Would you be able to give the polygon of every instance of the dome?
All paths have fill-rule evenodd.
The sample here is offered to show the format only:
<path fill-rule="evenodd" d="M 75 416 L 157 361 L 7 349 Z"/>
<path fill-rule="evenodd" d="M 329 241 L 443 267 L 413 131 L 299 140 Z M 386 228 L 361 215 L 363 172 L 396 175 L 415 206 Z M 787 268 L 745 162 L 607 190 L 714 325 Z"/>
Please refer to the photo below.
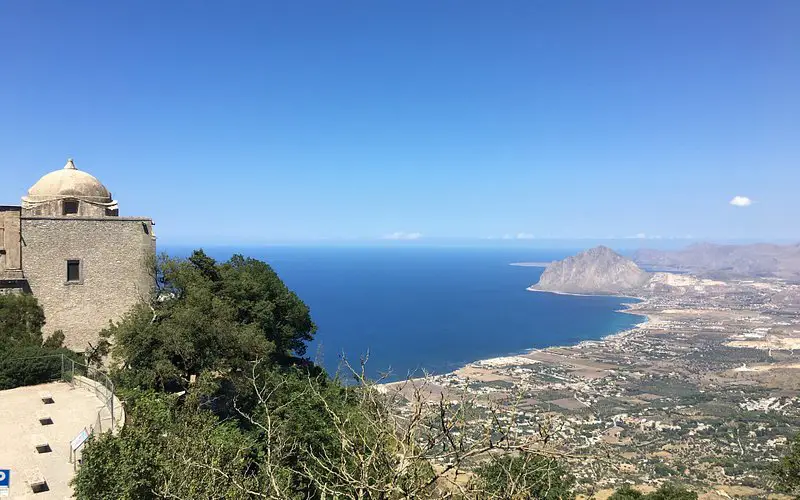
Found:
<path fill-rule="evenodd" d="M 69 159 L 64 168 L 45 175 L 29 189 L 26 201 L 37 202 L 59 199 L 72 198 L 99 204 L 112 203 L 112 196 L 108 189 L 97 179 L 93 176 L 76 168 L 72 159 Z"/>

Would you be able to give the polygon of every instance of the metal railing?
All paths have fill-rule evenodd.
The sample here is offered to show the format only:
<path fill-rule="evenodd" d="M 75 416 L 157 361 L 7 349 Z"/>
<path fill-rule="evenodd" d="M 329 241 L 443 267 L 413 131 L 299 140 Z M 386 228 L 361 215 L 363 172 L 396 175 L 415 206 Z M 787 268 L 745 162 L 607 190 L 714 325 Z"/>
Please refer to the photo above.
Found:
<path fill-rule="evenodd" d="M 73 387 L 80 386 L 92 390 L 97 398 L 104 402 L 105 407 L 109 412 L 111 422 L 110 431 L 116 428 L 118 410 L 115 406 L 115 389 L 112 380 L 103 372 L 95 368 L 66 357 L 62 355 L 62 380 L 69 382 Z M 97 424 L 102 423 L 102 409 L 98 414 Z"/>
<path fill-rule="evenodd" d="M 116 401 L 115 388 L 113 383 L 106 373 L 61 354 L 29 357 L 0 359 L 0 371 L 10 372 L 12 380 L 0 380 L 0 389 L 40 384 L 60 380 L 68 383 L 74 387 L 79 386 L 94 392 L 96 397 L 105 404 L 98 412 L 96 422 L 99 427 L 98 431 L 102 431 L 103 413 L 106 409 L 110 418 L 110 426 L 108 430 L 114 431 L 118 423 L 124 423 L 124 413 Z"/>

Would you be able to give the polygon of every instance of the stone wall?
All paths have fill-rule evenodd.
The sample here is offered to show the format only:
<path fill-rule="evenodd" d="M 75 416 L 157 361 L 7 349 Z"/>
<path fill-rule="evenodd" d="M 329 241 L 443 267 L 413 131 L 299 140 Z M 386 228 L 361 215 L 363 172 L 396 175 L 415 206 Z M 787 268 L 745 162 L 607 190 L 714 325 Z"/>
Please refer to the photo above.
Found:
<path fill-rule="evenodd" d="M 57 217 L 65 216 L 72 217 L 98 217 L 111 216 L 117 214 L 119 210 L 109 210 L 101 204 L 93 204 L 79 198 L 67 198 L 69 197 L 37 202 L 26 208 L 22 208 L 22 215 L 26 217 L 52 216 Z M 76 214 L 64 215 L 64 204 L 71 201 L 77 203 L 78 211 Z"/>
<path fill-rule="evenodd" d="M 0 206 L 0 280 L 9 279 L 22 279 L 21 268 L 20 229 L 20 207 L 10 206 Z"/>
<path fill-rule="evenodd" d="M 99 331 L 106 327 L 110 320 L 118 320 L 138 301 L 147 298 L 152 291 L 153 281 L 148 264 L 155 257 L 155 241 L 151 219 L 123 217 L 91 218 L 74 217 L 23 217 L 21 221 L 23 273 L 32 291 L 44 309 L 46 319 L 45 334 L 63 329 L 68 347 L 80 351 L 85 350 L 89 342 L 96 346 Z M 80 281 L 67 282 L 67 260 L 80 260 Z"/>

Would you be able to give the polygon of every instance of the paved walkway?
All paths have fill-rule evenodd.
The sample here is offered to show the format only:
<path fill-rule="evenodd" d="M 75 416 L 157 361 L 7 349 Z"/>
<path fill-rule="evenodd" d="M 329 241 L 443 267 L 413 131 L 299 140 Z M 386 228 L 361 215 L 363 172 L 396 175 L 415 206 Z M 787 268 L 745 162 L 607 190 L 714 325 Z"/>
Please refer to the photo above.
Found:
<path fill-rule="evenodd" d="M 69 482 L 74 475 L 73 464 L 69 464 L 70 452 L 70 442 L 85 428 L 89 430 L 98 426 L 98 413 L 100 413 L 101 427 L 107 427 L 108 416 L 103 403 L 91 389 L 75 387 L 63 382 L 45 384 L 0 391 L 0 469 L 11 469 L 10 497 L 21 499 L 60 499 L 71 498 L 72 492 Z M 48 491 L 34 493 L 31 486 L 41 480 L 46 481 Z M 41 398 L 45 393 L 52 396 L 53 404 L 44 404 Z M 39 418 L 50 417 L 53 424 L 41 425 Z M 40 448 L 41 454 L 35 446 L 48 444 L 51 451 Z"/>

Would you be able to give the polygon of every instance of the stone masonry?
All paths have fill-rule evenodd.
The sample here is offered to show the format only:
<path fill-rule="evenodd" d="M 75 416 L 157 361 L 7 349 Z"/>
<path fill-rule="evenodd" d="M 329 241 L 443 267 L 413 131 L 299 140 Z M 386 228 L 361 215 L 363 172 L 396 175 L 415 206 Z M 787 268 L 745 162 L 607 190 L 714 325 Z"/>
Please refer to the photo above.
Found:
<path fill-rule="evenodd" d="M 68 347 L 81 351 L 90 343 L 96 345 L 99 331 L 108 326 L 109 320 L 118 320 L 138 301 L 148 299 L 153 287 L 153 277 L 150 270 L 155 251 L 152 223 L 149 219 L 120 217 L 88 218 L 74 218 L 22 217 L 22 256 L 25 276 L 33 293 L 43 307 L 47 323 L 45 329 L 48 334 L 57 329 L 64 330 Z M 81 280 L 72 282 L 67 281 L 67 260 L 79 260 Z"/>

